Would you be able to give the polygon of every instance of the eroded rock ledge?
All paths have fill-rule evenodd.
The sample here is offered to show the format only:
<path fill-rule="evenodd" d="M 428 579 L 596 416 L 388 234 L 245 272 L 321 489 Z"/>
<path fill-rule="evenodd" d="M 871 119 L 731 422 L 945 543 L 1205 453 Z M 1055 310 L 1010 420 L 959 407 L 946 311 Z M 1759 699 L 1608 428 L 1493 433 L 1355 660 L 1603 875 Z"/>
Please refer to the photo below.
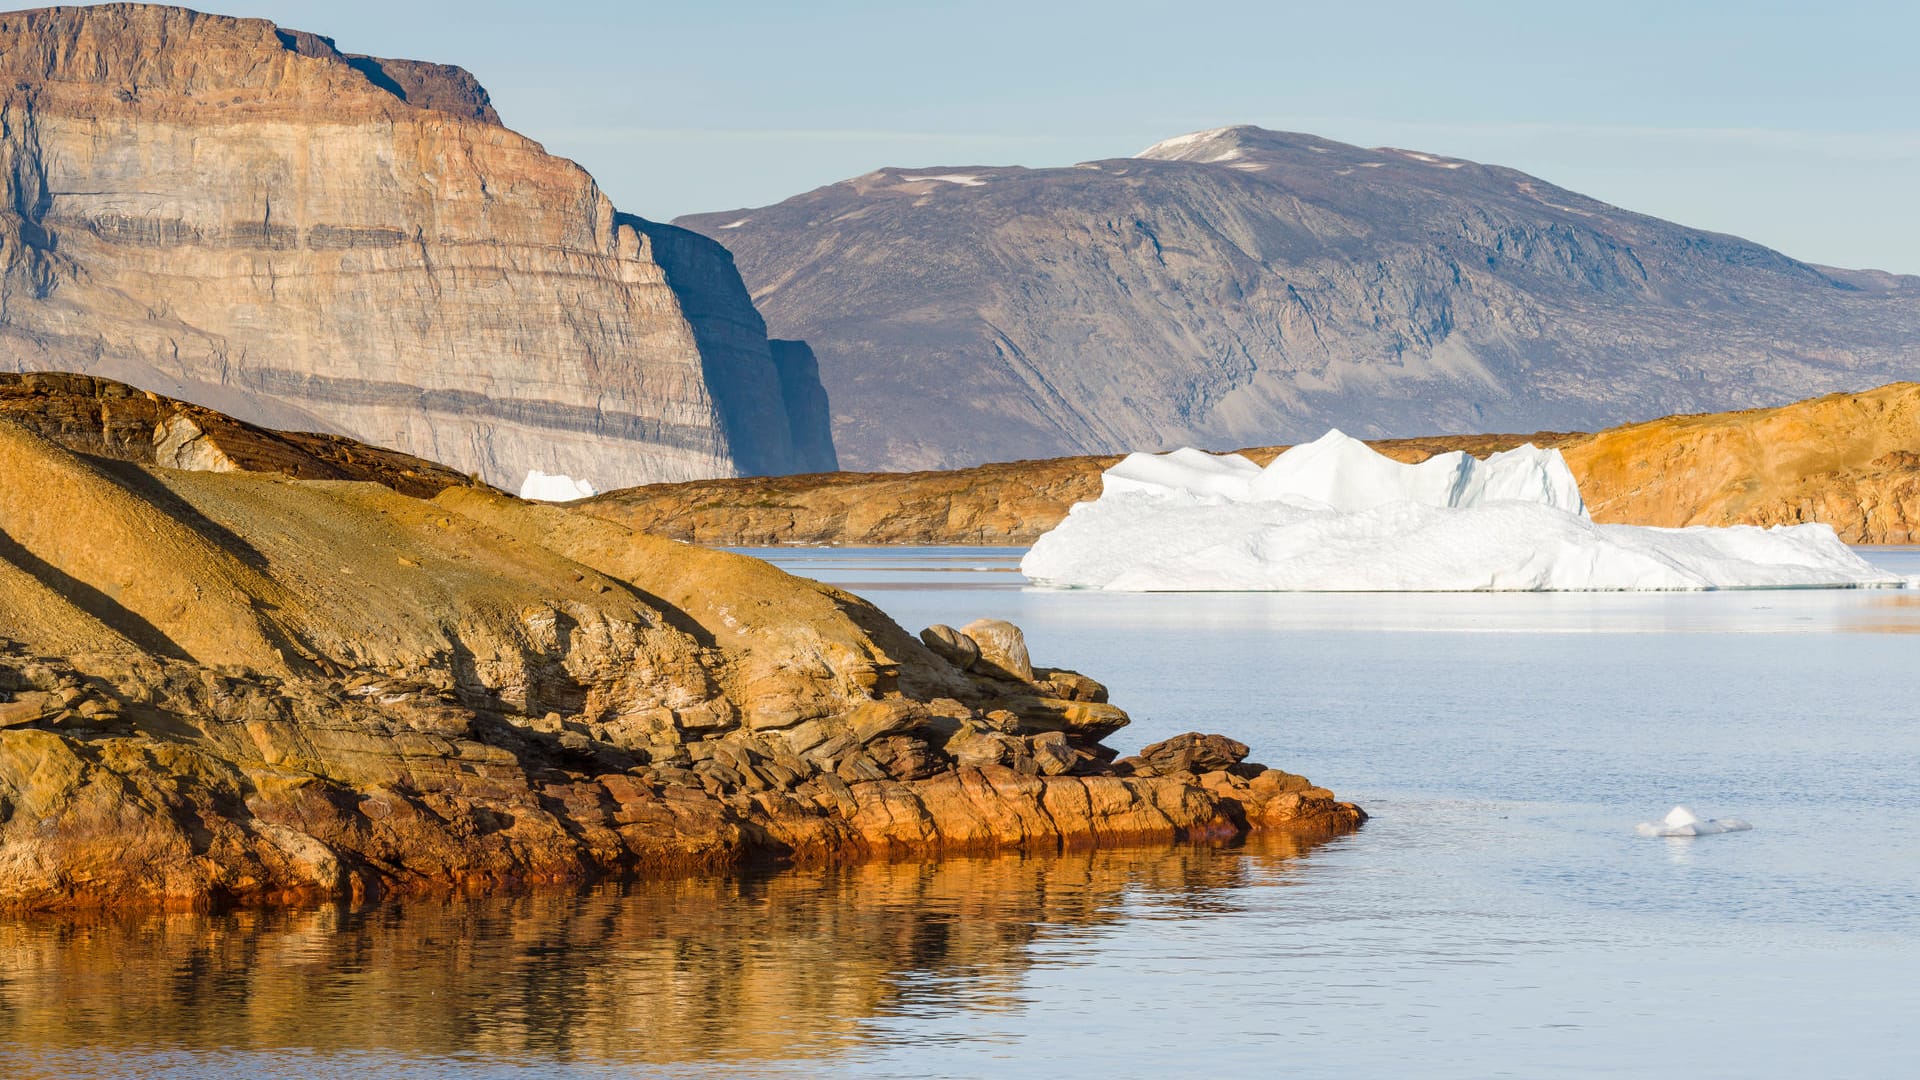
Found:
<path fill-rule="evenodd" d="M 817 861 L 870 856 L 1225 837 L 1261 828 L 1331 833 L 1358 825 L 1364 813 L 1299 777 L 1245 762 L 1246 747 L 1220 737 L 1184 736 L 1120 761 L 1101 741 L 1129 720 L 1093 678 L 1031 664 L 1018 629 L 1000 622 L 927 631 L 938 652 L 856 597 L 746 558 L 654 538 L 569 508 L 529 505 L 481 488 L 449 487 L 429 501 L 371 483 L 159 468 L 77 454 L 0 420 L 0 908 L 263 903 L 715 866 L 765 858 Z"/>

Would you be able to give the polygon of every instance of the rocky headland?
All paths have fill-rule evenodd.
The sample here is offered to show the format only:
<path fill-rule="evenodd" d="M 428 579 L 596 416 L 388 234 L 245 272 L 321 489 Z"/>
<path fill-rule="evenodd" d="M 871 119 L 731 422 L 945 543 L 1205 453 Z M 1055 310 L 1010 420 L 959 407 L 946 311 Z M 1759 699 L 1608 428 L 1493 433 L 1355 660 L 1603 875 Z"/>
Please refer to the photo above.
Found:
<path fill-rule="evenodd" d="M 818 354 L 842 464 L 858 470 L 956 468 L 994 461 L 1189 445 L 1222 448 L 1315 438 L 1331 426 L 1369 440 L 1437 431 L 1591 430 L 1669 413 L 1741 409 L 1912 378 L 1920 367 L 1920 278 L 1812 265 L 1746 240 L 1634 213 L 1508 168 L 1400 148 L 1365 148 L 1305 134 L 1238 126 L 1171 138 L 1134 156 L 1046 168 L 969 165 L 881 169 L 768 205 L 676 219 L 728 246 L 775 334 L 806 339 Z"/>
<path fill-rule="evenodd" d="M 0 14 L 0 371 L 66 370 L 105 376 L 283 429 L 334 432 L 445 464 L 498 485 L 518 485 L 530 468 L 590 479 L 599 486 L 835 468 L 825 402 L 811 353 L 795 343 L 771 342 L 726 249 L 705 236 L 617 211 L 586 171 L 501 124 L 483 86 L 460 67 L 342 53 L 329 38 L 268 23 L 143 4 L 99 4 Z"/>
<path fill-rule="evenodd" d="M 862 599 L 750 559 L 649 535 L 575 508 L 529 504 L 447 473 L 331 443 L 321 449 L 97 380 L 29 378 L 2 387 L 0 414 L 0 908 L 259 903 L 792 861 L 1229 837 L 1267 828 L 1322 834 L 1353 828 L 1365 815 L 1300 777 L 1246 762 L 1247 747 L 1221 736 L 1185 735 L 1121 759 L 1102 742 L 1129 721 L 1093 678 L 1032 663 L 1017 627 L 991 621 L 911 635 Z M 164 448 L 188 447 L 163 467 L 146 459 Z M 309 467 L 344 475 L 301 479 Z"/>
<path fill-rule="evenodd" d="M 1562 449 L 1596 522 L 1661 526 L 1827 523 L 1849 544 L 1905 544 L 1920 538 L 1920 384 L 1898 383 L 1863 393 L 1830 395 L 1778 408 L 1672 417 L 1590 433 L 1538 432 L 1528 435 L 1461 435 L 1371 442 L 1383 454 L 1409 464 L 1458 449 L 1480 456 L 1527 442 Z M 1074 503 L 1098 496 L 1101 472 L 1119 460 L 1116 455 L 997 463 L 966 469 L 910 473 L 845 473 L 656 485 L 608 493 L 578 507 L 637 530 L 703 543 L 729 546 L 945 544 L 1025 546 L 1059 522 Z M 1287 447 L 1267 446 L 1239 451 L 1264 465 Z"/>

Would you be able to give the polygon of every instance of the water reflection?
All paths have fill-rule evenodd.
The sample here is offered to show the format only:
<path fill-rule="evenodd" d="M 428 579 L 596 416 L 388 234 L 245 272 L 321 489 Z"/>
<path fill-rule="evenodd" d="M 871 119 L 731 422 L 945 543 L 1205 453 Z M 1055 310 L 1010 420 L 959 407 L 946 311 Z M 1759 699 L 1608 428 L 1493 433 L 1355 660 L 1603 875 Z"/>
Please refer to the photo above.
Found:
<path fill-rule="evenodd" d="M 1176 631 L 1542 634 L 1920 633 L 1920 597 L 1906 589 L 1810 589 L 1656 593 L 1225 593 L 1137 594 L 1033 588 L 1016 570 L 1023 548 L 775 548 L 741 549 L 789 570 L 860 593 L 876 594 L 891 614 L 917 628 L 927 617 L 916 609 L 926 599 L 939 603 L 958 592 L 977 593 L 999 615 L 1029 628 L 1043 621 L 1092 627 L 1122 625 Z M 1861 557 L 1889 572 L 1920 581 L 1920 547 L 1856 547 Z"/>
<path fill-rule="evenodd" d="M 80 1062 L 118 1072 L 135 1058 L 151 1069 L 171 1051 L 239 1053 L 259 1068 L 369 1054 L 410 1059 L 460 1057 L 506 1063 L 656 1064 L 817 1058 L 857 1044 L 873 1019 L 918 1013 L 1024 1008 L 1023 977 L 1042 938 L 1069 945 L 1124 918 L 1233 909 L 1235 892 L 1275 880 L 1313 841 L 1277 835 L 1243 846 L 1099 851 L 1056 856 L 887 863 L 596 887 L 589 890 L 371 907 L 92 919 L 39 918 L 0 923 L 0 1069 L 20 1079 L 63 1074 Z"/>

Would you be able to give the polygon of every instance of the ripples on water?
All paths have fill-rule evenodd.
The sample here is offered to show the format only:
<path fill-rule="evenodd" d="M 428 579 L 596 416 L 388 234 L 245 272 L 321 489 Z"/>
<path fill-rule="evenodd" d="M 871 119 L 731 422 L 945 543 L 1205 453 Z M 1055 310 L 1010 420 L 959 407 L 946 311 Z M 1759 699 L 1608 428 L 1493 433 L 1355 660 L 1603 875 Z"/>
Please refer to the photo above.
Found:
<path fill-rule="evenodd" d="M 1915 693 L 1920 597 L 1876 591 L 1540 596 L 1116 596 L 1024 590 L 1005 551 L 773 552 L 789 568 L 866 592 L 909 627 L 1001 615 L 1025 626 L 1036 658 L 1097 674 L 1137 719 L 1116 741 L 1129 748 L 1191 728 L 1226 731 L 1252 744 L 1257 758 L 1308 774 L 1375 813 L 1360 833 L 1312 846 L 1293 841 L 796 871 L 345 910 L 0 922 L 0 1075 L 27 1078 L 78 1076 L 970 1075 L 1909 1076 L 1920 1070 L 1911 1027 L 1920 999 L 1920 712 Z M 1755 821 L 1755 832 L 1694 840 L 1637 838 L 1631 826 L 1679 803 Z M 1920 574 L 1920 553 L 1870 552 L 1901 573 Z"/>

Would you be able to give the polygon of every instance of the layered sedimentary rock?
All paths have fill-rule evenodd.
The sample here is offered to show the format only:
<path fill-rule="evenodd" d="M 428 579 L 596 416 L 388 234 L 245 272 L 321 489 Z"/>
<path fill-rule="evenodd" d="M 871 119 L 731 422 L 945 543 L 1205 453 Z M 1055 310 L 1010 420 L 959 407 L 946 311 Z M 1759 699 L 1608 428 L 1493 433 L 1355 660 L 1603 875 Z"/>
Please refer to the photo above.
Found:
<path fill-rule="evenodd" d="M 886 168 L 764 207 L 678 219 L 728 244 L 776 334 L 806 338 L 820 357 L 842 463 L 862 471 L 948 468 L 1013 458 L 1252 445 L 1314 438 L 1332 426 L 1367 439 L 1440 431 L 1586 430 L 1678 412 L 1769 406 L 1828 391 L 1856 391 L 1920 372 L 1920 278 L 1816 267 L 1753 243 L 1632 213 L 1506 168 L 1397 149 L 1365 149 L 1307 135 L 1234 127 L 1168 140 L 1135 157 L 1044 169 L 994 167 Z"/>
<path fill-rule="evenodd" d="M 1853 544 L 1905 544 L 1920 536 L 1920 384 L 1898 383 L 1863 393 L 1830 395 L 1777 408 L 1665 418 L 1601 432 L 1450 436 L 1372 442 L 1381 453 L 1408 464 L 1459 449 L 1480 457 L 1526 443 L 1562 450 L 1597 523 L 1661 526 L 1825 523 Z M 659 485 L 608 493 L 581 508 L 639 530 L 704 543 L 732 545 L 823 544 L 1029 544 L 1061 521 L 1072 504 L 1099 496 L 1102 472 L 1120 459 L 1116 456 L 1012 462 L 936 473 L 852 473 Z M 1263 466 L 1287 447 L 1270 446 L 1240 451 Z"/>
<path fill-rule="evenodd" d="M 569 508 L 528 504 L 483 487 L 449 486 L 427 501 L 379 484 L 228 470 L 185 471 L 84 454 L 0 418 L 0 907 L 282 900 L 467 883 L 548 880 L 775 857 L 817 861 L 872 853 L 936 852 L 1228 836 L 1264 828 L 1349 829 L 1364 815 L 1301 778 L 1234 759 L 1169 773 L 1156 750 L 1122 762 L 1101 742 L 1129 720 L 1092 678 L 1026 663 L 1016 629 L 987 624 L 966 666 L 941 657 L 859 598 L 746 558 L 656 538 Z"/>
<path fill-rule="evenodd" d="M 199 471 L 243 471 L 277 473 L 301 479 L 373 481 L 415 497 L 429 498 L 450 487 L 473 485 L 474 480 L 442 465 L 336 435 L 274 431 L 239 421 L 221 413 L 103 378 L 63 373 L 0 374 L 0 418 L 84 454 L 141 464 Z"/>
<path fill-rule="evenodd" d="M 342 54 L 327 39 L 254 21 L 144 5 L 111 4 L 0 14 L 0 370 L 71 370 L 105 375 L 281 428 L 339 432 L 515 486 L 530 468 L 591 479 L 598 486 L 834 467 L 817 408 L 790 413 L 800 366 L 777 364 L 762 323 L 722 246 L 689 232 L 617 212 L 585 171 L 503 126 L 474 77 L 455 67 Z"/>

